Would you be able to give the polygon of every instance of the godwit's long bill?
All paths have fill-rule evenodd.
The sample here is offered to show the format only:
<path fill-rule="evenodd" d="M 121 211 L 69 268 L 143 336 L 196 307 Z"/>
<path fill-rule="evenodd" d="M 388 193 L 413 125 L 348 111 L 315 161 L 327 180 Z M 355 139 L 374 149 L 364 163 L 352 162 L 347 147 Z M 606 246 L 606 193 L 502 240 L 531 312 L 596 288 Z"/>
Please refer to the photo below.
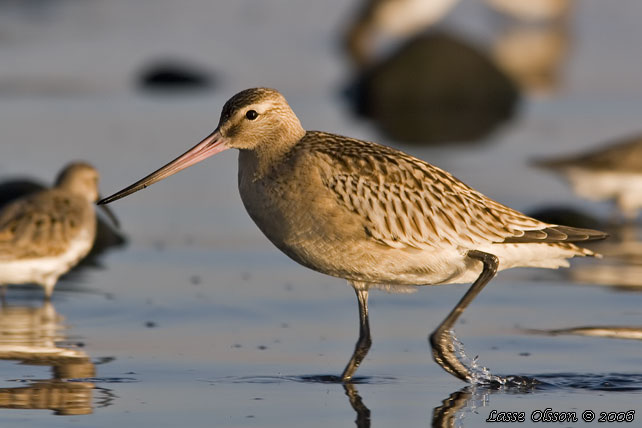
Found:
<path fill-rule="evenodd" d="M 367 302 L 370 287 L 403 288 L 410 286 L 474 282 L 467 293 L 430 337 L 434 359 L 447 371 L 464 380 L 473 381 L 473 373 L 456 357 L 451 329 L 462 312 L 498 270 L 521 266 L 552 268 L 569 265 L 566 259 L 575 256 L 595 256 L 593 252 L 572 244 L 607 237 L 602 232 L 543 223 L 491 200 L 437 167 L 389 147 L 323 132 L 305 131 L 283 96 L 275 89 L 255 88 L 236 93 L 224 106 L 217 129 L 208 137 L 178 158 L 125 189 L 99 202 L 104 204 L 128 195 L 228 148 L 239 149 L 239 192 L 248 213 L 265 235 L 282 251 L 300 264 L 329 275 L 347 279 L 357 293 L 360 319 L 360 334 L 353 354 L 340 379 L 349 382 L 371 346 Z"/>

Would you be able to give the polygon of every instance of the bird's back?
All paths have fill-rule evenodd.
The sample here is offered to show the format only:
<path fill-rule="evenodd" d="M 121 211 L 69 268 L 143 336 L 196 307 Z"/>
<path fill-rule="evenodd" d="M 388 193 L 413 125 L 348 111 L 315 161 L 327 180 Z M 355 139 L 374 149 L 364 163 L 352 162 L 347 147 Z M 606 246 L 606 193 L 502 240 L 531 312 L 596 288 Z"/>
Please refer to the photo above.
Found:
<path fill-rule="evenodd" d="M 31 259 L 45 257 L 56 257 L 67 251 L 72 243 L 79 238 L 92 239 L 95 235 L 95 217 L 91 206 L 84 198 L 56 189 L 50 189 L 16 200 L 5 207 L 0 213 L 0 261 Z"/>

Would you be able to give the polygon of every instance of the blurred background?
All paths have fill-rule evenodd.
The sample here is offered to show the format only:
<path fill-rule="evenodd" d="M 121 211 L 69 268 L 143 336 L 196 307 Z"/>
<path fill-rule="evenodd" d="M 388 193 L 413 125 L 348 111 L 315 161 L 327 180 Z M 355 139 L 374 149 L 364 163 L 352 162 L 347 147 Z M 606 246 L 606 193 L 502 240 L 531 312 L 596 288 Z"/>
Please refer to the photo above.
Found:
<path fill-rule="evenodd" d="M 103 245 L 86 264 L 60 280 L 51 305 L 43 305 L 39 288 L 9 288 L 1 313 L 0 361 L 0 417 L 1 426 L 42 426 L 138 424 L 208 426 L 341 426 L 392 425 L 479 426 L 492 409 L 525 410 L 557 406 L 562 412 L 584 407 L 613 412 L 639 406 L 642 255 L 638 209 L 642 203 L 642 57 L 640 53 L 642 4 L 634 0 L 609 3 L 596 0 L 327 0 L 322 2 L 282 0 L 138 0 L 0 0 L 0 204 L 52 181 L 62 166 L 72 160 L 87 160 L 101 172 L 101 191 L 106 195 L 132 183 L 195 144 L 216 127 L 223 102 L 240 90 L 256 86 L 275 87 L 283 93 L 305 127 L 393 145 L 444 169 L 497 201 L 550 222 L 605 229 L 613 236 L 595 247 L 606 258 L 573 262 L 572 269 L 560 271 L 516 270 L 502 273 L 471 306 L 457 330 L 467 349 L 494 373 L 539 376 L 548 383 L 540 390 L 513 394 L 469 388 L 440 369 L 430 358 L 426 337 L 465 291 L 465 286 L 434 287 L 409 295 L 374 294 L 370 305 L 374 345 L 359 374 L 365 377 L 355 388 L 306 381 L 308 375 L 339 374 L 352 351 L 358 328 L 353 294 L 342 281 L 302 269 L 268 243 L 245 213 L 236 188 L 236 154 L 230 150 L 143 192 L 112 204 L 122 228 L 103 226 Z"/>

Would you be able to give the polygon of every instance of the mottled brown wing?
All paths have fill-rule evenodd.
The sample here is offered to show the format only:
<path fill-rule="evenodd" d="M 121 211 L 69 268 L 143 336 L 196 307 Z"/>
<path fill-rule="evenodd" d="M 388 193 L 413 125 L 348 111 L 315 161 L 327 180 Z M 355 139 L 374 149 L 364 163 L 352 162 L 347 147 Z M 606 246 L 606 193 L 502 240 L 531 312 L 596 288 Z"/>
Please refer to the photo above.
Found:
<path fill-rule="evenodd" d="M 58 255 L 64 251 L 69 243 L 79 232 L 85 208 L 78 199 L 53 190 L 47 190 L 15 201 L 6 206 L 0 213 L 0 260 L 6 260 L 30 258 Z"/>
<path fill-rule="evenodd" d="M 379 242 L 395 248 L 411 247 L 423 249 L 458 246 L 464 248 L 472 248 L 480 244 L 512 242 L 554 242 L 595 239 L 598 232 L 591 234 L 587 231 L 572 234 L 574 229 L 550 225 L 529 217 L 490 199 L 466 185 L 448 173 L 425 162 L 391 148 L 335 135 L 312 132 L 302 142 L 311 146 L 333 166 L 323 178 L 325 185 L 335 193 L 339 202 L 364 218 L 366 233 Z"/>

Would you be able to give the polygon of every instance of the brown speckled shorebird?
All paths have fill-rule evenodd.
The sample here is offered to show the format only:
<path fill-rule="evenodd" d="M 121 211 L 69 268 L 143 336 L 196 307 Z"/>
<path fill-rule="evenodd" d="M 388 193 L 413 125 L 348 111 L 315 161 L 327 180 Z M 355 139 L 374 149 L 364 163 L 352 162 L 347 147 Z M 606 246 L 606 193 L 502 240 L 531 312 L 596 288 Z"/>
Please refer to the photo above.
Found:
<path fill-rule="evenodd" d="M 539 166 L 557 172 L 566 178 L 579 196 L 595 201 L 604 200 L 614 200 L 618 208 L 625 218 L 633 221 L 642 207 L 642 136 L 636 136 L 611 143 L 586 153 L 553 159 L 539 160 L 534 163 Z"/>
<path fill-rule="evenodd" d="M 468 292 L 430 337 L 434 359 L 447 371 L 464 380 L 473 380 L 472 372 L 456 357 L 451 329 L 462 312 L 498 270 L 521 266 L 552 268 L 568 265 L 567 258 L 575 256 L 595 256 L 592 251 L 578 247 L 571 242 L 605 238 L 605 233 L 543 223 L 489 199 L 440 169 L 397 150 L 369 142 L 317 131 L 305 131 L 283 96 L 274 89 L 254 88 L 237 93 L 224 105 L 217 129 L 189 151 L 136 183 L 99 202 L 103 204 L 124 197 L 228 148 L 239 149 L 239 192 L 249 215 L 272 243 L 297 262 L 322 273 L 347 279 L 357 293 L 360 318 L 360 334 L 353 354 L 340 379 L 349 382 L 371 346 L 367 304 L 368 292 L 371 287 L 384 287 L 393 290 L 410 286 L 474 282 Z"/>
<path fill-rule="evenodd" d="M 91 166 L 85 163 L 72 163 L 64 168 L 60 173 L 53 188 L 34 193 L 11 202 L 0 211 L 0 285 L 36 283 L 44 287 L 46 300 L 50 298 L 59 277 L 68 271 L 87 255 L 93 245 L 96 234 L 96 218 L 93 204 L 98 198 L 98 172 Z"/>

